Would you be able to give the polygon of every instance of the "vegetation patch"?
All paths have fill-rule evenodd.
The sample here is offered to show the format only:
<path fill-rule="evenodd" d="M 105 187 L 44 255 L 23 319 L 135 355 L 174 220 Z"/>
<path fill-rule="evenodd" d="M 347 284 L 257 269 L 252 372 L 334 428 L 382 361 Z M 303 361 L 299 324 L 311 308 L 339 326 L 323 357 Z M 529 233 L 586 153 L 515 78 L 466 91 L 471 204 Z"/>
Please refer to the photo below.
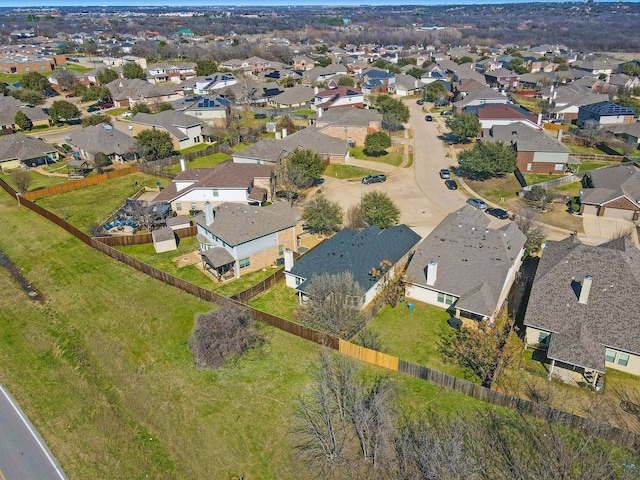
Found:
<path fill-rule="evenodd" d="M 394 166 L 398 166 L 402 163 L 403 157 L 403 145 L 389 147 L 385 153 L 380 155 L 368 155 L 364 153 L 364 147 L 358 147 L 350 149 L 350 156 L 359 159 L 383 163 Z"/>
<path fill-rule="evenodd" d="M 363 177 L 370 174 L 378 174 L 382 172 L 376 170 L 363 168 L 355 166 L 349 165 L 342 165 L 330 164 L 325 170 L 324 175 L 330 177 L 346 180 Z"/>

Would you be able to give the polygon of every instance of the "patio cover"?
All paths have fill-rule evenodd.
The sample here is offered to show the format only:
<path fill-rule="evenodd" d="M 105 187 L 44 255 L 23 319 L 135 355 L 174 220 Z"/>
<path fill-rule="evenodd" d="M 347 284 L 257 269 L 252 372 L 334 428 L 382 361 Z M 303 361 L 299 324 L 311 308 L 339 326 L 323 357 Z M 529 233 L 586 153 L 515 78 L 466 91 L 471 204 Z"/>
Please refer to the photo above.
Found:
<path fill-rule="evenodd" d="M 235 262 L 235 260 L 231 254 L 225 249 L 220 247 L 215 248 L 206 250 L 200 253 L 203 258 L 204 259 L 215 268 L 217 268 Z"/>

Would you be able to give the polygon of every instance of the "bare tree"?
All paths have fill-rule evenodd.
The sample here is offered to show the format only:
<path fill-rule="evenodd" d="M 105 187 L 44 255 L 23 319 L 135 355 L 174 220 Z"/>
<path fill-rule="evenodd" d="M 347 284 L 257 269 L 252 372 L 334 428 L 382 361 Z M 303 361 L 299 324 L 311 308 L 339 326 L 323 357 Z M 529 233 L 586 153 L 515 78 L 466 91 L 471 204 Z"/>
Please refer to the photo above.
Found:
<path fill-rule="evenodd" d="M 228 361 L 244 355 L 248 350 L 260 348 L 265 342 L 264 337 L 256 330 L 248 309 L 230 304 L 228 305 L 220 305 L 218 309 L 202 314 L 197 315 L 195 325 L 191 335 L 190 344 L 194 362 L 199 368 L 219 368 Z"/>
<path fill-rule="evenodd" d="M 398 299 L 404 296 L 406 281 L 404 277 L 405 268 L 400 268 L 394 269 L 393 263 L 386 259 L 381 261 L 377 268 L 372 268 L 369 273 L 375 280 L 380 282 L 378 286 L 378 294 L 384 302 L 395 308 Z"/>
<path fill-rule="evenodd" d="M 27 170 L 23 169 L 18 169 L 10 174 L 11 179 L 20 193 L 24 194 L 28 191 L 31 184 L 32 179 L 30 174 Z"/>
<path fill-rule="evenodd" d="M 304 324 L 330 334 L 340 336 L 346 334 L 361 322 L 362 318 L 361 308 L 364 291 L 349 271 L 336 274 L 321 274 L 311 278 L 310 284 L 305 293 L 308 299 L 298 310 L 298 317 Z"/>
<path fill-rule="evenodd" d="M 537 251 L 546 237 L 546 232 L 543 224 L 539 221 L 540 211 L 527 207 L 521 207 L 516 210 L 514 221 L 518 227 L 527 238 L 525 245 L 525 247 L 528 252 Z"/>
<path fill-rule="evenodd" d="M 63 91 L 69 91 L 76 82 L 76 75 L 69 70 L 64 69 L 57 73 L 56 78 L 58 83 Z"/>
<path fill-rule="evenodd" d="M 346 217 L 346 224 L 347 228 L 355 229 L 359 230 L 364 229 L 367 225 L 364 218 L 364 212 L 361 203 L 357 203 L 359 204 L 354 205 L 347 210 Z"/>

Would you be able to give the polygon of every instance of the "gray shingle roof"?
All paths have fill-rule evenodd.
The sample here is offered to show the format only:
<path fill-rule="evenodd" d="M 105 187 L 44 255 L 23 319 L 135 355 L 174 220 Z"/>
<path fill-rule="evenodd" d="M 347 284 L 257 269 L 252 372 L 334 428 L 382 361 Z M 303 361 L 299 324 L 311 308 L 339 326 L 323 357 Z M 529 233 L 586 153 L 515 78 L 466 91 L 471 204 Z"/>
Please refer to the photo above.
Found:
<path fill-rule="evenodd" d="M 634 108 L 621 106 L 609 101 L 603 101 L 597 103 L 586 105 L 581 106 L 580 108 L 597 115 L 602 116 L 636 115 L 636 111 Z"/>
<path fill-rule="evenodd" d="M 586 181 L 594 187 L 584 189 L 581 201 L 583 203 L 600 205 L 616 198 L 623 196 L 627 196 L 630 200 L 640 204 L 640 168 L 628 162 L 617 165 L 601 168 L 585 173 Z"/>
<path fill-rule="evenodd" d="M 12 160 L 17 159 L 22 161 L 45 157 L 49 153 L 56 152 L 56 149 L 42 140 L 25 135 L 13 134 L 0 137 L 0 161 Z"/>
<path fill-rule="evenodd" d="M 94 154 L 100 152 L 104 153 L 108 155 L 114 154 L 123 155 L 134 150 L 135 146 L 135 142 L 133 138 L 126 134 L 106 124 L 97 124 L 71 133 L 69 143 L 80 149 Z"/>
<path fill-rule="evenodd" d="M 493 141 L 501 141 L 506 144 L 514 144 L 518 152 L 548 152 L 569 153 L 570 149 L 555 138 L 547 134 L 542 130 L 535 129 L 521 122 L 514 122 L 506 125 L 494 125 L 491 129 L 489 137 L 483 137 L 484 140 Z"/>
<path fill-rule="evenodd" d="M 535 276 L 523 324 L 552 333 L 549 356 L 556 359 L 603 372 L 606 346 L 640 355 L 640 295 L 640 252 L 627 238 L 620 238 L 598 246 L 585 245 L 573 236 L 564 240 L 547 242 Z M 594 276 L 586 305 L 578 302 L 581 284 L 586 274 Z"/>
<path fill-rule="evenodd" d="M 179 140 L 187 139 L 189 137 L 177 127 L 187 128 L 203 124 L 202 122 L 194 117 L 183 113 L 171 110 L 166 110 L 155 114 L 138 113 L 131 119 L 131 123 L 133 123 L 150 126 L 160 126 L 167 130 L 174 137 Z"/>
<path fill-rule="evenodd" d="M 526 238 L 514 223 L 510 222 L 500 229 L 488 229 L 490 221 L 485 213 L 468 205 L 450 214 L 418 245 L 408 268 L 407 275 L 413 284 L 453 295 L 459 298 L 456 306 L 473 313 L 490 316 L 494 313 L 502 289 L 510 269 L 522 251 Z M 426 268 L 430 261 L 437 261 L 437 275 L 434 286 L 426 286 Z"/>
<path fill-rule="evenodd" d="M 310 102 L 315 97 L 314 89 L 303 86 L 296 86 L 292 88 L 286 89 L 281 93 L 271 98 L 272 101 L 279 104 L 288 105 Z"/>
<path fill-rule="evenodd" d="M 211 225 L 206 224 L 204 212 L 195 218 L 197 224 L 205 228 L 214 235 L 232 247 L 281 230 L 295 226 L 301 217 L 298 208 L 290 207 L 287 202 L 278 202 L 268 207 L 261 207 L 230 203 L 224 203 L 214 208 L 214 221 Z"/>
<path fill-rule="evenodd" d="M 375 283 L 378 279 L 371 276 L 369 272 L 374 268 L 379 268 L 382 260 L 390 260 L 394 265 L 413 248 L 420 239 L 419 235 L 405 225 L 399 225 L 381 230 L 376 226 L 371 226 L 362 231 L 344 229 L 329 239 L 320 244 L 296 261 L 290 272 L 295 275 L 311 282 L 314 276 L 322 274 L 336 274 L 344 272 L 350 272 L 361 287 L 367 292 Z M 300 285 L 299 290 L 304 291 L 304 285 Z"/>
<path fill-rule="evenodd" d="M 322 113 L 322 116 L 317 119 L 317 123 L 326 126 L 325 124 L 348 126 L 368 126 L 370 122 L 382 122 L 382 115 L 377 110 L 371 109 L 348 108 L 338 108 L 330 109 Z"/>

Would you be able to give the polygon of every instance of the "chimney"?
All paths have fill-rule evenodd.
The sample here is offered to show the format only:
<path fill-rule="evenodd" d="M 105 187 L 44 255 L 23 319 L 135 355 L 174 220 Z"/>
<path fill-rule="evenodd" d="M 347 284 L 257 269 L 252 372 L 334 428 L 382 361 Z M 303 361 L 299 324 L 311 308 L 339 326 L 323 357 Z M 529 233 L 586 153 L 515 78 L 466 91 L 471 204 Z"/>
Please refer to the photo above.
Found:
<path fill-rule="evenodd" d="M 293 267 L 294 263 L 293 252 L 292 250 L 287 248 L 284 253 L 284 261 L 285 271 L 290 271 Z"/>
<path fill-rule="evenodd" d="M 180 157 L 179 162 L 180 160 L 180 168 L 181 172 L 184 172 L 186 169 L 186 162 L 184 157 Z"/>
<path fill-rule="evenodd" d="M 317 95 L 319 93 L 319 89 L 318 86 L 315 86 L 314 89 L 314 95 Z"/>
<path fill-rule="evenodd" d="M 436 280 L 437 274 L 437 262 L 436 262 L 432 260 L 428 263 L 427 270 L 427 276 L 426 281 L 427 285 L 432 286 L 434 286 Z"/>
<path fill-rule="evenodd" d="M 537 119 L 537 124 L 541 126 L 542 124 L 542 113 L 539 113 Z"/>
<path fill-rule="evenodd" d="M 585 305 L 588 303 L 588 299 L 593 278 L 593 276 L 588 274 L 584 278 L 581 288 L 578 302 Z"/>
<path fill-rule="evenodd" d="M 563 130 L 561 127 L 557 132 L 557 139 L 558 141 L 562 141 L 563 131 Z"/>
<path fill-rule="evenodd" d="M 277 131 L 275 133 L 275 138 L 276 140 L 280 140 L 281 138 L 281 132 Z"/>
<path fill-rule="evenodd" d="M 287 130 L 288 129 L 284 128 L 282 130 L 282 137 L 283 139 L 287 137 Z"/>
<path fill-rule="evenodd" d="M 322 116 L 323 110 L 322 108 L 318 108 L 317 110 L 317 114 L 318 118 L 321 118 Z"/>
<path fill-rule="evenodd" d="M 205 222 L 207 226 L 213 224 L 215 216 L 212 205 L 209 201 L 206 201 L 204 205 L 205 217 Z"/>

